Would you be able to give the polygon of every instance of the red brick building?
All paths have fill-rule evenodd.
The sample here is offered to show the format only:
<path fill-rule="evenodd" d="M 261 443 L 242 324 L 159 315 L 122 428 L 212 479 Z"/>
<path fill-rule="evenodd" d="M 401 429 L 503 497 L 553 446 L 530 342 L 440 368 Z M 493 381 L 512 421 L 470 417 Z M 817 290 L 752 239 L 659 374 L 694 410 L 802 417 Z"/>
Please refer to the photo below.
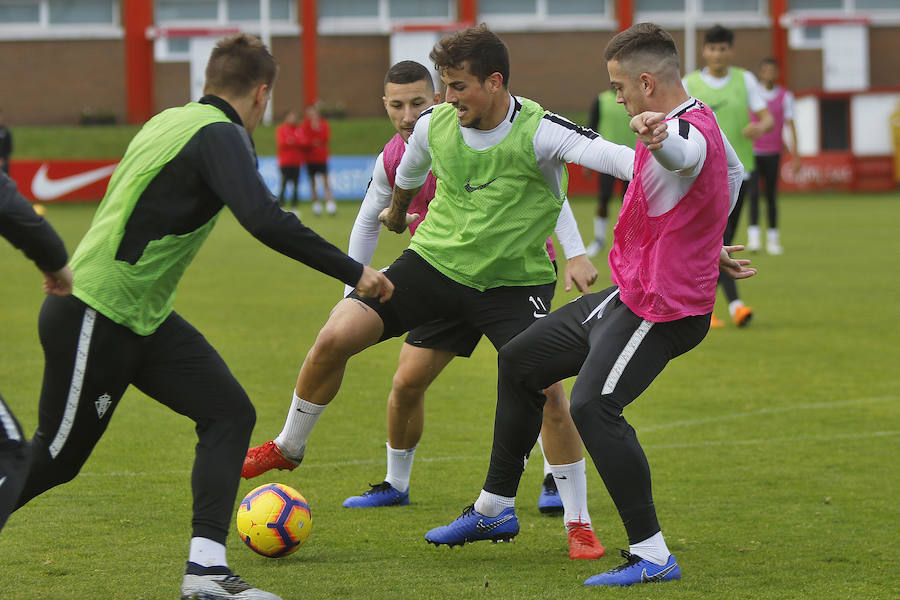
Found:
<path fill-rule="evenodd" d="M 512 59 L 512 89 L 559 111 L 584 110 L 596 91 L 608 85 L 602 50 L 613 33 L 637 21 L 654 21 L 672 31 L 685 57 L 693 50 L 692 66 L 698 63 L 703 30 L 716 22 L 735 29 L 738 63 L 752 68 L 764 55 L 782 58 L 787 85 L 796 91 L 824 89 L 822 30 L 842 19 L 857 18 L 863 22 L 868 38 L 866 69 L 869 88 L 900 87 L 900 5 L 894 0 L 374 0 L 368 3 L 349 0 L 268 0 L 271 46 L 282 67 L 272 104 L 275 115 L 312 97 L 331 107 L 343 107 L 350 116 L 381 115 L 381 104 L 377 95 L 398 29 L 415 30 L 418 23 L 449 26 L 458 22 L 485 22 L 500 33 L 509 46 Z M 84 113 L 114 117 L 119 122 L 139 122 L 167 107 L 184 103 L 190 96 L 189 48 L 192 41 L 189 31 L 214 33 L 232 28 L 260 34 L 261 0 L 18 0 L 14 3 L 0 3 L 0 61 L 5 89 L 0 105 L 11 122 L 19 124 L 76 124 Z M 303 27 L 307 19 L 317 22 L 316 36 Z M 685 32 L 693 30 L 694 44 L 685 47 Z"/>

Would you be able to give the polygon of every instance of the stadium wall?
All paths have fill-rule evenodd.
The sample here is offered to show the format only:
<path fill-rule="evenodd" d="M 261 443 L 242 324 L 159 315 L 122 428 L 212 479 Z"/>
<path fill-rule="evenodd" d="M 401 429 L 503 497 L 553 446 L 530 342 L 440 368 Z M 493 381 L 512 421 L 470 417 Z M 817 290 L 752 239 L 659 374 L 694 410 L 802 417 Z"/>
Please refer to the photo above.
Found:
<path fill-rule="evenodd" d="M 84 40 L 60 39 L 36 41 L 9 40 L 0 42 L 0 59 L 4 82 L 14 82 L 16 93 L 5 93 L 0 106 L 12 125 L 78 124 L 84 110 L 113 115 L 119 123 L 127 119 L 124 44 L 122 39 Z M 614 31 L 502 32 L 512 54 L 511 89 L 560 112 L 585 111 L 594 95 L 609 84 L 602 52 Z M 383 110 L 379 95 L 383 74 L 390 61 L 390 35 L 320 35 L 318 39 L 319 99 L 328 107 L 338 107 L 351 117 L 381 116 Z M 277 117 L 302 103 L 303 87 L 300 36 L 273 37 L 273 50 L 281 66 L 273 103 L 273 114 Z M 871 86 L 876 87 L 900 86 L 900 26 L 874 26 L 869 28 Z M 185 103 L 189 95 L 189 71 L 187 62 L 156 62 L 154 66 L 154 112 Z M 813 90 L 823 88 L 822 50 L 790 50 L 787 68 L 789 89 Z M 772 34 L 768 28 L 737 28 L 736 63 L 753 70 L 760 59 L 772 53 Z M 697 31 L 697 65 L 702 64 L 701 51 L 703 30 Z M 684 31 L 671 29 L 680 48 L 684 48 Z"/>

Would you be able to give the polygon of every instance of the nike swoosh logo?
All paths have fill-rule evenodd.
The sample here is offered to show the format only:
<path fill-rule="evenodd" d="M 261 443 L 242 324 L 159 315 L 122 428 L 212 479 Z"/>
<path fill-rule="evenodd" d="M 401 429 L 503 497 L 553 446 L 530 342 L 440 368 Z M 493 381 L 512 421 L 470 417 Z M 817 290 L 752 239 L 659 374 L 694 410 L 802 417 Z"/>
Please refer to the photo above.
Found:
<path fill-rule="evenodd" d="M 512 519 L 514 515 L 508 515 L 492 523 L 485 525 L 483 519 L 479 519 L 478 523 L 476 525 L 476 531 L 483 533 L 488 532 L 496 528 L 500 525 Z"/>
<path fill-rule="evenodd" d="M 567 478 L 567 476 L 555 476 L 554 474 L 554 478 L 560 480 L 566 480 Z"/>
<path fill-rule="evenodd" d="M 105 178 L 112 174 L 118 163 L 98 168 L 85 172 L 56 179 L 50 179 L 47 175 L 48 166 L 45 162 L 39 168 L 32 181 L 31 188 L 32 195 L 37 199 L 43 201 L 49 201 L 59 198 L 88 185 Z"/>
<path fill-rule="evenodd" d="M 485 188 L 495 181 L 499 177 L 495 177 L 486 183 L 481 185 L 475 186 L 474 187 L 470 185 L 470 178 L 468 178 L 464 187 L 467 192 L 471 193 L 475 191 L 480 190 Z"/>
<path fill-rule="evenodd" d="M 539 313 L 536 311 L 534 312 L 533 313 L 533 317 L 536 318 L 542 318 L 547 316 L 547 314 L 545 313 Z"/>
<path fill-rule="evenodd" d="M 678 564 L 674 564 L 660 571 L 655 574 L 648 576 L 646 568 L 642 570 L 641 579 L 642 582 L 658 582 L 662 580 L 668 573 L 675 569 Z"/>

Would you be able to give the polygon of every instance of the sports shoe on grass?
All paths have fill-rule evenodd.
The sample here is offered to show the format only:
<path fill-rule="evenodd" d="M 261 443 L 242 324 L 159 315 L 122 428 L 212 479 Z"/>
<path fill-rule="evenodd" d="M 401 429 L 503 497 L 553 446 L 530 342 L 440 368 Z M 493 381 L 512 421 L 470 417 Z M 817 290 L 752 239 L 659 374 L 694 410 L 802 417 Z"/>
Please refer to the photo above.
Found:
<path fill-rule="evenodd" d="M 192 562 L 188 562 L 182 584 L 181 591 L 181 600 L 282 600 L 279 596 L 254 588 L 224 566 L 204 567 Z"/>
<path fill-rule="evenodd" d="M 323 210 L 322 203 L 319 201 L 315 201 L 312 205 L 312 211 L 315 216 L 319 216 L 321 215 Z"/>
<path fill-rule="evenodd" d="M 735 311 L 733 318 L 734 323 L 739 327 L 744 327 L 748 325 L 753 315 L 753 309 L 747 306 L 739 306 Z"/>
<path fill-rule="evenodd" d="M 256 477 L 272 469 L 287 470 L 292 470 L 298 466 L 302 460 L 302 456 L 298 459 L 291 459 L 285 456 L 274 441 L 268 441 L 261 446 L 249 448 L 242 467 L 242 477 L 248 479 Z"/>
<path fill-rule="evenodd" d="M 343 507 L 352 508 L 365 508 L 389 506 L 404 506 L 409 504 L 409 491 L 401 492 L 390 485 L 386 480 L 381 483 L 370 485 L 370 489 L 361 495 L 348 497 L 343 503 Z"/>
<path fill-rule="evenodd" d="M 711 329 L 716 328 L 725 328 L 725 323 L 713 313 L 711 316 L 710 327 Z"/>
<path fill-rule="evenodd" d="M 578 521 L 573 521 L 566 524 L 569 549 L 569 558 L 577 560 L 591 560 L 599 558 L 605 554 L 605 550 L 592 528 L 590 524 L 585 523 Z"/>
<path fill-rule="evenodd" d="M 564 510 L 562 501 L 560 496 L 554 479 L 552 473 L 548 473 L 544 479 L 538 501 L 538 508 L 541 513 L 546 515 L 553 516 L 561 514 Z"/>
<path fill-rule="evenodd" d="M 670 555 L 666 565 L 657 565 L 625 550 L 619 550 L 627 562 L 604 573 L 592 576 L 585 581 L 583 585 L 626 586 L 641 583 L 647 583 L 669 581 L 681 579 L 681 573 L 680 568 L 675 560 L 674 556 Z"/>
<path fill-rule="evenodd" d="M 333 199 L 329 199 L 326 203 L 325 207 L 327 214 L 332 216 L 336 215 L 337 211 L 337 204 Z"/>
<path fill-rule="evenodd" d="M 519 533 L 519 523 L 513 507 L 506 509 L 496 517 L 488 517 L 476 511 L 473 504 L 464 509 L 460 517 L 447 525 L 430 530 L 425 536 L 426 541 L 437 546 L 444 544 L 449 546 L 462 545 L 466 543 L 485 540 L 509 542 Z"/>

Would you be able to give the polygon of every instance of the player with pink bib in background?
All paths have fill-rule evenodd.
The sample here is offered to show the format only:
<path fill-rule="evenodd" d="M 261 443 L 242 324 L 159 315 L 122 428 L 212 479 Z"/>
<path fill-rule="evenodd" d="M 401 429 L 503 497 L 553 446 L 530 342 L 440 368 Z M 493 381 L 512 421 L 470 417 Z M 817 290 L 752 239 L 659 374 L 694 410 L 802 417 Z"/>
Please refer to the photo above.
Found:
<path fill-rule="evenodd" d="M 777 202 L 777 190 L 782 151 L 785 147 L 784 132 L 787 131 L 789 138 L 788 150 L 791 156 L 791 167 L 796 174 L 801 166 L 797 142 L 797 134 L 794 122 L 794 97 L 791 92 L 778 84 L 779 68 L 777 61 L 773 58 L 764 58 L 760 64 L 759 73 L 760 91 L 774 120 L 773 128 L 756 139 L 753 144 L 757 174 L 754 184 L 750 190 L 749 201 L 749 220 L 747 250 L 758 251 L 762 249 L 761 232 L 759 225 L 759 208 L 760 188 L 764 185 L 767 206 L 768 226 L 766 240 L 766 249 L 769 254 L 778 255 L 783 253 L 778 227 Z M 754 122 L 759 120 L 752 112 L 749 118 Z"/>

